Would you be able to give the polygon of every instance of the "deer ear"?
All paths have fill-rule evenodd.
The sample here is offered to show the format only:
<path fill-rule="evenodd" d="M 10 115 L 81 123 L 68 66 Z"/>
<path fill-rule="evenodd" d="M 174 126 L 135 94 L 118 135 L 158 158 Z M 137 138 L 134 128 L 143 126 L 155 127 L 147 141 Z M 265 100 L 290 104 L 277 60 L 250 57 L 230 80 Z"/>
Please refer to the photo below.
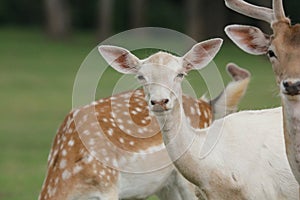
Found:
<path fill-rule="evenodd" d="M 127 50 L 123 48 L 114 46 L 106 45 L 102 45 L 98 47 L 98 50 L 103 57 L 109 65 L 110 65 L 116 70 L 121 73 L 128 74 L 136 74 L 140 64 L 140 60 L 135 56 L 132 54 Z"/>
<path fill-rule="evenodd" d="M 266 54 L 268 50 L 270 42 L 270 36 L 269 36 L 265 34 L 258 28 L 250 26 L 238 25 L 230 25 L 225 28 L 225 31 L 228 37 L 240 48 L 249 54 L 258 55 Z"/>
<path fill-rule="evenodd" d="M 189 71 L 193 69 L 199 69 L 203 68 L 210 62 L 211 62 L 220 49 L 221 46 L 223 41 L 222 39 L 216 38 L 217 39 L 213 39 L 198 43 L 192 47 L 192 49 L 183 56 L 183 66 L 185 69 L 185 71 Z"/>

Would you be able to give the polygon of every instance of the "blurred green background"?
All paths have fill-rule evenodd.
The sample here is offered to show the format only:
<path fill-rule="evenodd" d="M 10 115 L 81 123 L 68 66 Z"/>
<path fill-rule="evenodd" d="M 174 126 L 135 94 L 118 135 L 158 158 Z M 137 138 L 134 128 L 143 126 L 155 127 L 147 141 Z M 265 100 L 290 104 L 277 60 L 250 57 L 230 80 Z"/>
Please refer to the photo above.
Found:
<path fill-rule="evenodd" d="M 253 24 L 259 26 L 267 32 L 270 30 L 266 24 L 245 18 L 226 9 L 222 0 L 215 1 L 205 0 L 167 0 L 163 1 L 151 0 L 93 0 L 88 2 L 76 0 L 65 1 L 61 0 L 44 1 L 32 0 L 1 0 L 0 5 L 0 82 L 1 100 L 0 108 L 1 112 L 0 119 L 0 199 L 21 200 L 29 200 L 36 199 L 42 184 L 46 171 L 47 158 L 54 135 L 59 125 L 72 106 L 72 92 L 74 80 L 81 63 L 91 50 L 104 39 L 114 34 L 134 27 L 155 26 L 173 29 L 187 34 L 198 40 L 219 36 L 225 38 L 225 43 L 221 51 L 214 60 L 222 74 L 226 84 L 230 80 L 224 70 L 227 62 L 234 62 L 252 72 L 252 80 L 248 91 L 240 106 L 241 109 L 259 109 L 273 107 L 280 105 L 278 94 L 270 64 L 264 56 L 251 56 L 243 52 L 233 45 L 224 35 L 222 30 L 226 24 L 235 23 Z M 187 78 L 200 95 L 207 92 L 203 82 L 196 73 L 191 73 Z M 288 15 L 292 17 L 292 21 L 297 21 L 300 16 L 296 12 L 300 7 L 298 0 L 285 1 Z M 104 76 L 111 77 L 118 77 L 118 73 L 109 69 Z M 108 90 L 104 92 L 98 92 L 100 98 L 110 94 Z M 106 82 L 107 87 L 114 84 L 114 78 Z M 269 1 L 258 1 L 264 5 L 270 5 Z M 49 11 L 49 8 L 54 6 L 55 10 Z"/>

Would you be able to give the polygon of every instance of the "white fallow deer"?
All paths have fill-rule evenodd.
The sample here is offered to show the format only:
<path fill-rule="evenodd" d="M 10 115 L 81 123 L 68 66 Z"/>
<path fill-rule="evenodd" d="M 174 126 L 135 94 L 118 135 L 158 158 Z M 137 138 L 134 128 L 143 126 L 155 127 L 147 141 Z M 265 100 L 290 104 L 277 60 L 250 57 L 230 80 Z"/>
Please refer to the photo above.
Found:
<path fill-rule="evenodd" d="M 222 39 L 213 39 L 195 45 L 191 50 L 181 57 L 161 52 L 155 54 L 143 60 L 139 60 L 129 52 L 120 47 L 108 46 L 100 46 L 100 51 L 107 61 L 115 61 L 110 65 L 121 73 L 134 73 L 144 86 L 145 96 L 151 111 L 156 117 L 161 127 L 161 131 L 166 148 L 176 167 L 183 176 L 196 185 L 202 199 L 218 200 L 298 200 L 298 185 L 290 169 L 285 153 L 283 135 L 281 134 L 282 126 L 280 122 L 282 118 L 280 109 L 274 109 L 258 111 L 244 111 L 232 114 L 213 122 L 208 129 L 196 129 L 190 126 L 182 107 L 182 94 L 181 83 L 184 76 L 192 69 L 201 69 L 211 61 L 219 50 Z M 121 55 L 122 59 L 118 59 Z"/>
<path fill-rule="evenodd" d="M 126 92 L 93 102 L 89 105 L 74 110 L 68 114 L 59 129 L 52 146 L 48 161 L 48 170 L 39 199 L 44 200 L 80 200 L 93 199 L 97 200 L 138 199 L 145 199 L 152 195 L 157 195 L 160 199 L 169 200 L 189 200 L 195 199 L 194 189 L 178 172 L 174 167 L 164 147 L 159 126 L 155 118 L 149 114 L 148 104 L 144 99 L 144 90 L 138 90 Z M 192 127 L 197 128 L 206 128 L 216 116 L 221 117 L 236 110 L 238 104 L 246 91 L 251 75 L 245 71 L 229 64 L 228 71 L 233 80 L 225 89 L 218 98 L 210 102 L 199 100 L 183 95 L 184 109 Z"/>
<path fill-rule="evenodd" d="M 225 0 L 227 6 L 232 9 L 242 14 L 258 19 L 263 20 L 271 24 L 273 35 L 270 36 L 265 34 L 259 29 L 255 27 L 242 25 L 231 25 L 226 27 L 225 30 L 228 36 L 243 50 L 251 54 L 257 55 L 266 54 L 269 58 L 272 64 L 274 72 L 276 76 L 277 83 L 280 88 L 280 92 L 282 105 L 284 132 L 286 151 L 289 163 L 298 183 L 300 183 L 300 94 L 300 24 L 291 25 L 290 19 L 286 17 L 283 7 L 282 0 L 273 0 L 273 9 L 255 6 L 239 0 Z"/>

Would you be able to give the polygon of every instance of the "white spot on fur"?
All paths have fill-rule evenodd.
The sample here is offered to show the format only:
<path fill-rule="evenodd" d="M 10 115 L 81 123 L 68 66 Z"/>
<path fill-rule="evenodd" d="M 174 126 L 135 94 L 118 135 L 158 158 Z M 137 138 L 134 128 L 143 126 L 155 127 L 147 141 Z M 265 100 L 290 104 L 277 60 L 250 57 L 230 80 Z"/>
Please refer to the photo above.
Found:
<path fill-rule="evenodd" d="M 72 122 L 72 118 L 70 117 L 69 116 L 65 127 L 65 128 L 69 128 Z"/>
<path fill-rule="evenodd" d="M 52 156 L 52 154 L 53 150 L 51 149 L 50 148 L 50 152 L 48 156 L 48 162 L 51 160 Z"/>
<path fill-rule="evenodd" d="M 76 165 L 73 169 L 73 174 L 77 174 L 79 172 L 83 169 L 83 167 L 79 165 Z"/>
<path fill-rule="evenodd" d="M 104 176 L 106 174 L 105 170 L 101 170 L 100 173 L 101 176 Z"/>
<path fill-rule="evenodd" d="M 94 101 L 90 104 L 93 105 L 95 105 L 93 106 L 98 105 L 98 102 Z"/>
<path fill-rule="evenodd" d="M 62 174 L 62 179 L 64 180 L 68 180 L 66 179 L 70 178 L 71 174 L 68 170 L 64 170 Z"/>
<path fill-rule="evenodd" d="M 131 114 L 136 115 L 137 113 L 134 109 L 133 111 L 132 109 Z"/>
<path fill-rule="evenodd" d="M 127 134 L 131 134 L 132 133 L 130 129 L 127 129 L 126 132 Z"/>
<path fill-rule="evenodd" d="M 97 136 L 102 136 L 102 133 L 99 131 L 95 133 Z"/>
<path fill-rule="evenodd" d="M 55 188 L 57 187 L 51 188 L 52 187 L 48 188 L 47 192 L 49 195 L 49 197 L 51 197 L 55 195 L 57 189 Z"/>
<path fill-rule="evenodd" d="M 88 117 L 87 113 L 86 115 L 83 116 L 83 121 L 86 122 Z"/>
<path fill-rule="evenodd" d="M 195 115 L 195 111 L 194 107 L 191 106 L 190 109 L 191 114 L 194 115 Z"/>
<path fill-rule="evenodd" d="M 90 153 L 92 156 L 96 156 L 96 152 L 95 151 L 91 151 Z"/>
<path fill-rule="evenodd" d="M 81 109 L 76 109 L 73 113 L 73 117 L 76 117 L 80 110 Z"/>
<path fill-rule="evenodd" d="M 84 129 L 83 134 L 88 135 L 90 134 L 90 131 L 89 130 L 85 130 Z"/>
<path fill-rule="evenodd" d="M 117 107 L 123 107 L 123 105 L 119 103 L 118 102 Z"/>
<path fill-rule="evenodd" d="M 118 163 L 116 159 L 114 159 L 113 158 L 112 163 L 114 167 L 118 167 Z"/>
<path fill-rule="evenodd" d="M 142 112 L 142 109 L 138 107 L 137 107 L 134 109 L 138 112 Z"/>
<path fill-rule="evenodd" d="M 68 162 L 64 159 L 63 158 L 60 162 L 59 167 L 60 169 L 64 169 L 66 167 L 67 163 Z"/>
<path fill-rule="evenodd" d="M 56 176 L 54 183 L 56 186 L 58 184 L 59 180 L 58 176 L 57 178 Z"/>
<path fill-rule="evenodd" d="M 73 133 L 73 129 L 71 128 L 70 127 L 67 131 L 68 135 L 69 134 Z"/>
<path fill-rule="evenodd" d="M 95 141 L 92 137 L 89 141 L 89 145 L 93 145 L 91 146 L 95 145 Z"/>
<path fill-rule="evenodd" d="M 208 123 L 206 121 L 204 124 L 204 128 L 208 127 Z"/>
<path fill-rule="evenodd" d="M 151 120 L 153 119 L 149 116 L 145 117 L 145 120 Z"/>
<path fill-rule="evenodd" d="M 92 162 L 94 158 L 92 157 L 94 156 L 88 155 L 87 155 L 84 160 L 84 163 L 87 164 Z"/>
<path fill-rule="evenodd" d="M 68 142 L 68 146 L 73 146 L 74 144 L 74 140 L 73 139 Z"/>
<path fill-rule="evenodd" d="M 109 136 L 112 136 L 113 134 L 113 129 L 109 128 L 108 131 L 107 131 Z"/>
<path fill-rule="evenodd" d="M 138 129 L 138 133 L 142 134 L 144 132 L 143 129 L 139 128 Z"/>
<path fill-rule="evenodd" d="M 165 145 L 163 143 L 157 146 L 153 146 L 143 151 L 139 151 L 142 153 L 152 153 L 160 151 L 164 149 L 165 149 Z"/>
<path fill-rule="evenodd" d="M 62 151 L 62 155 L 65 156 L 67 155 L 67 152 L 64 148 Z"/>
<path fill-rule="evenodd" d="M 111 118 L 116 118 L 116 117 L 115 113 L 111 112 L 110 115 L 113 117 Z"/>
<path fill-rule="evenodd" d="M 206 110 L 204 110 L 204 114 L 205 118 L 208 118 L 208 112 L 207 114 Z"/>

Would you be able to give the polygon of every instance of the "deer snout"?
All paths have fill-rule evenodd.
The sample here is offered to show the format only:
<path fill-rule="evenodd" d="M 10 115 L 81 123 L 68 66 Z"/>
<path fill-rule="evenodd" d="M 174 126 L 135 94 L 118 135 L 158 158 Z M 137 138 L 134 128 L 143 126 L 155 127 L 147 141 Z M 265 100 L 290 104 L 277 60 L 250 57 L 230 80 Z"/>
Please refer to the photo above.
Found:
<path fill-rule="evenodd" d="M 282 82 L 283 92 L 283 93 L 288 95 L 293 96 L 300 94 L 300 81 L 298 80 L 286 80 Z"/>
<path fill-rule="evenodd" d="M 166 111 L 168 110 L 168 106 L 167 105 L 170 101 L 170 100 L 166 98 L 167 99 L 153 100 L 154 99 L 150 100 L 151 110 L 155 112 L 161 112 Z"/>

